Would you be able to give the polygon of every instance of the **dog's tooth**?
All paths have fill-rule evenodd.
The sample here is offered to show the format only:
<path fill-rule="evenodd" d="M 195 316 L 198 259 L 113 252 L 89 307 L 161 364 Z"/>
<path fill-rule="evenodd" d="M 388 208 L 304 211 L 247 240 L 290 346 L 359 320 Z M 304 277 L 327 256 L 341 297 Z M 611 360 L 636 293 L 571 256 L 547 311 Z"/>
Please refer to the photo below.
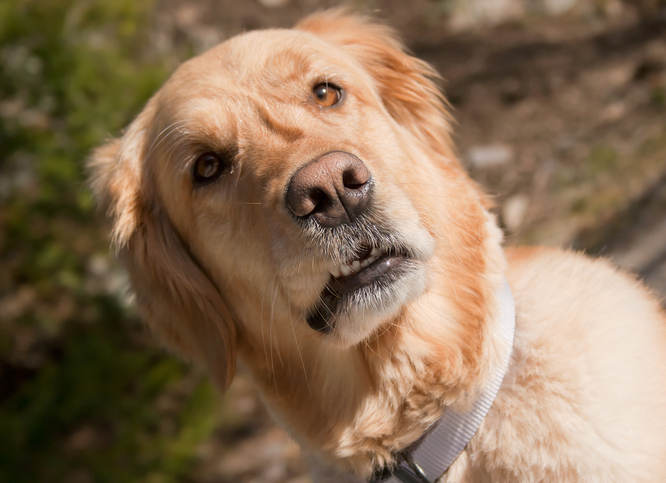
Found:
<path fill-rule="evenodd" d="M 351 274 L 352 272 L 352 268 L 348 265 L 344 264 L 340 266 L 341 275 L 342 274 L 343 276 L 347 276 Z"/>
<path fill-rule="evenodd" d="M 341 272 L 339 268 L 338 267 L 335 267 L 330 271 L 331 275 L 335 278 L 339 278 L 341 276 Z"/>
<path fill-rule="evenodd" d="M 360 261 L 356 260 L 351 264 L 351 265 L 353 272 L 356 272 L 360 270 L 361 269 L 361 265 Z"/>

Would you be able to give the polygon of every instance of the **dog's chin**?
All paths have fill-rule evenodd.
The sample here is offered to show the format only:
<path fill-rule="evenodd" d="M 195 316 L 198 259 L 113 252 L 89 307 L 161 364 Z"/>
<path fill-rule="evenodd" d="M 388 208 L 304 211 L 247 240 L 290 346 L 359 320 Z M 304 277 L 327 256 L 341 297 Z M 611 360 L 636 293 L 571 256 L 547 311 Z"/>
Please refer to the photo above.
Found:
<path fill-rule="evenodd" d="M 387 325 L 393 323 L 404 306 L 425 290 L 427 277 L 425 263 L 406 256 L 393 255 L 382 257 L 358 272 L 347 276 L 331 277 L 321 294 L 320 301 L 308 314 L 307 321 L 311 328 L 323 334 L 327 341 L 342 348 L 352 347 L 367 339 Z"/>

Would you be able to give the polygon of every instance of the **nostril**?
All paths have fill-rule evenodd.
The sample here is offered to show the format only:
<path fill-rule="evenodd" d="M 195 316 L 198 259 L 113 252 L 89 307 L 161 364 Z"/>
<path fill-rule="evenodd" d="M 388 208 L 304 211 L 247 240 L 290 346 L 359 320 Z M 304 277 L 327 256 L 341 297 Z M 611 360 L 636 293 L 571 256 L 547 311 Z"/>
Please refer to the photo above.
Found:
<path fill-rule="evenodd" d="M 367 184 L 370 179 L 370 172 L 362 165 L 358 165 L 354 166 L 350 166 L 342 172 L 342 183 L 345 188 L 353 189 L 356 190 L 361 188 Z"/>
<path fill-rule="evenodd" d="M 344 171 L 342 177 L 343 184 L 345 188 L 354 189 L 358 189 L 365 185 L 369 181 L 369 176 L 367 176 L 363 173 L 356 169 L 351 168 Z"/>
<path fill-rule="evenodd" d="M 328 195 L 322 190 L 318 188 L 314 188 L 309 192 L 308 197 L 308 204 L 310 208 L 307 214 L 310 215 L 319 212 L 325 211 L 330 204 L 331 206 L 331 201 Z"/>

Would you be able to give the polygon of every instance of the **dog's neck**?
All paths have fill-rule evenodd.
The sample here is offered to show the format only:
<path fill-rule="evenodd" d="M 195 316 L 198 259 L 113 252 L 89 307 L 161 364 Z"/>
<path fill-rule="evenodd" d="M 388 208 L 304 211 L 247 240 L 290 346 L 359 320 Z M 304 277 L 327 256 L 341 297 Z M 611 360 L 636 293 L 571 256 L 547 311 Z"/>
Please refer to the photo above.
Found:
<path fill-rule="evenodd" d="M 404 308 L 401 313 L 373 338 L 353 348 L 342 350 L 329 344 L 305 343 L 290 354 L 278 350 L 270 357 L 245 354 L 245 358 L 273 414 L 303 446 L 313 449 L 327 460 L 366 478 L 375 468 L 393 464 L 395 453 L 418 439 L 442 414 L 446 407 L 464 410 L 471 405 L 489 377 L 500 364 L 507 350 L 497 330 L 498 300 L 496 295 L 504 282 L 504 261 L 499 244 L 499 233 L 493 223 L 485 244 L 485 270 L 467 281 L 469 286 L 452 286 L 451 280 L 463 280 L 462 274 L 453 278 L 443 259 L 440 270 L 431 275 L 430 289 Z"/>

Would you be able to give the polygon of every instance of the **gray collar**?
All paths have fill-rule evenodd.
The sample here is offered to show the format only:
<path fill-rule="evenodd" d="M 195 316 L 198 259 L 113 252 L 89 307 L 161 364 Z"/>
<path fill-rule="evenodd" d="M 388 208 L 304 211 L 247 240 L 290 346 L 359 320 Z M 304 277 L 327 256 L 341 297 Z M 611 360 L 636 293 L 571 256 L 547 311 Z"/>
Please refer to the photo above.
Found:
<path fill-rule="evenodd" d="M 437 481 L 448 469 L 461 453 L 477 431 L 494 401 L 499 390 L 505 374 L 507 372 L 512 351 L 508 351 L 500 365 L 480 394 L 470 410 L 466 412 L 458 412 L 447 408 L 439 421 L 429 428 L 423 437 L 398 455 L 398 463 L 389 474 L 377 475 L 370 482 L 383 481 L 387 483 L 429 483 Z M 515 309 L 514 300 L 508 282 L 505 280 L 498 294 L 499 304 L 499 329 L 504 340 L 513 347 L 515 327 Z"/>

